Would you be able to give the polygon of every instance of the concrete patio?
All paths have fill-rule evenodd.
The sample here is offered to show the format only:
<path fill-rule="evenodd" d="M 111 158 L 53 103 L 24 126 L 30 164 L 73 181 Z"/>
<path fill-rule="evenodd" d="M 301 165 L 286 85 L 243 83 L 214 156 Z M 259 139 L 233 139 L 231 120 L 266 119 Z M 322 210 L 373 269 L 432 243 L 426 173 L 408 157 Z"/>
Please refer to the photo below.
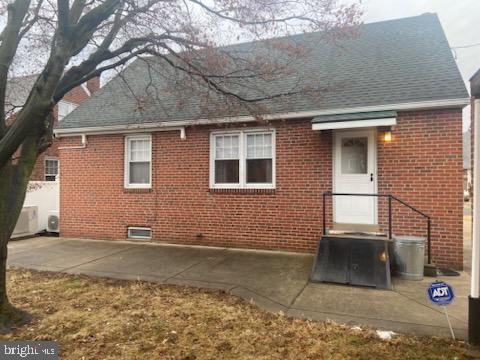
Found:
<path fill-rule="evenodd" d="M 423 335 L 450 336 L 449 329 L 442 308 L 429 303 L 426 294 L 427 285 L 435 279 L 429 278 L 417 282 L 394 279 L 394 291 L 387 291 L 329 284 L 316 284 L 307 282 L 314 256 L 306 254 L 244 250 L 221 248 L 164 245 L 144 243 L 104 241 L 43 237 L 9 242 L 9 266 L 21 268 L 133 280 L 143 280 L 161 283 L 221 289 L 250 301 L 267 310 L 276 312 L 283 311 L 286 315 L 321 320 L 330 320 L 351 325 L 363 325 L 385 330 Z M 467 326 L 467 298 L 470 280 L 465 272 L 458 277 L 442 278 L 454 287 L 456 297 L 454 302 L 448 309 L 457 338 L 465 338 Z"/>

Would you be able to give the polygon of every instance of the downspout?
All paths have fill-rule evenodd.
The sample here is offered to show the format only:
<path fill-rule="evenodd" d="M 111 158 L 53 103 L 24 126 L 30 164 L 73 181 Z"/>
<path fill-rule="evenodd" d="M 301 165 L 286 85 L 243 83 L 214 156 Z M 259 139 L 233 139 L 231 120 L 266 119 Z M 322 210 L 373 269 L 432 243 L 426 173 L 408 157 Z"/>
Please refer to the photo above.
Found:
<path fill-rule="evenodd" d="M 473 159 L 473 170 L 474 174 L 473 191 L 473 226 L 472 249 L 471 287 L 471 291 L 469 296 L 468 341 L 471 345 L 480 346 L 480 177 L 480 99 L 475 97 L 473 102 L 474 112 L 473 122 L 474 132 L 474 139 L 473 144 L 474 148 Z"/>
<path fill-rule="evenodd" d="M 81 149 L 85 149 L 87 145 L 87 138 L 86 134 L 82 134 L 81 137 L 81 145 L 66 147 L 60 147 L 57 149 L 62 150 Z"/>

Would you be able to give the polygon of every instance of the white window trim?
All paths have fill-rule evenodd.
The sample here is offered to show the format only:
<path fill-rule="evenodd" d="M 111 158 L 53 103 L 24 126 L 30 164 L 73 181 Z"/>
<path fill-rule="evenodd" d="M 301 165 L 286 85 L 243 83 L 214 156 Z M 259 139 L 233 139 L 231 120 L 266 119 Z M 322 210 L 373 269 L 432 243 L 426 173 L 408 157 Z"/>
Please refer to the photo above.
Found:
<path fill-rule="evenodd" d="M 209 183 L 211 189 L 276 189 L 276 133 L 274 128 L 251 128 L 251 129 L 212 131 L 210 134 L 210 156 Z M 246 134 L 251 133 L 260 134 L 263 133 L 267 133 L 272 135 L 272 183 L 246 183 Z M 239 135 L 239 183 L 227 183 L 215 184 L 215 136 L 220 135 L 235 135 L 235 134 Z"/>
<path fill-rule="evenodd" d="M 152 237 L 152 229 L 149 227 L 131 227 L 131 226 L 127 228 L 127 238 L 132 239 L 151 239 Z M 131 236 L 131 230 L 143 230 L 150 231 L 150 236 Z"/>
<path fill-rule="evenodd" d="M 151 134 L 143 134 L 139 135 L 131 135 L 125 136 L 124 153 L 124 187 L 128 189 L 148 189 L 152 188 L 152 138 Z M 150 176 L 148 184 L 138 183 L 129 183 L 130 175 L 130 159 L 129 142 L 132 140 L 150 140 L 150 147 L 149 174 Z"/>
<path fill-rule="evenodd" d="M 55 175 L 55 181 L 57 181 L 59 180 L 60 170 L 60 165 L 59 158 L 57 157 L 48 156 L 44 158 L 44 167 L 43 171 L 44 175 L 43 176 L 43 180 L 46 181 L 47 176 L 51 176 Z M 47 168 L 46 163 L 48 161 L 57 161 L 57 174 L 47 174 L 46 171 Z"/>

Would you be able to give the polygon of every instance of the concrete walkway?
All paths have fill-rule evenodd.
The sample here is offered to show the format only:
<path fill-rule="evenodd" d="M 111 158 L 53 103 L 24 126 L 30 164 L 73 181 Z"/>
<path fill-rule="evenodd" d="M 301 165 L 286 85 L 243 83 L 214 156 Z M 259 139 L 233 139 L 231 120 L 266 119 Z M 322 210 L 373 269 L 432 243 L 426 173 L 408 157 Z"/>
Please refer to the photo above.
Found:
<path fill-rule="evenodd" d="M 321 320 L 329 320 L 352 325 L 364 325 L 386 330 L 424 335 L 449 336 L 448 326 L 442 308 L 429 303 L 425 289 L 432 278 L 417 282 L 394 279 L 394 291 L 387 291 L 338 285 L 309 283 L 308 279 L 313 260 L 313 255 L 278 252 L 256 251 L 219 248 L 195 247 L 126 242 L 102 241 L 41 237 L 9 243 L 9 265 L 14 267 L 133 280 L 143 280 L 171 284 L 221 289 L 255 303 L 262 308 L 273 312 L 283 311 L 286 315 Z M 457 338 L 466 338 L 467 312 L 468 276 L 464 273 L 459 277 L 444 278 L 455 288 L 456 299 L 448 309 Z"/>

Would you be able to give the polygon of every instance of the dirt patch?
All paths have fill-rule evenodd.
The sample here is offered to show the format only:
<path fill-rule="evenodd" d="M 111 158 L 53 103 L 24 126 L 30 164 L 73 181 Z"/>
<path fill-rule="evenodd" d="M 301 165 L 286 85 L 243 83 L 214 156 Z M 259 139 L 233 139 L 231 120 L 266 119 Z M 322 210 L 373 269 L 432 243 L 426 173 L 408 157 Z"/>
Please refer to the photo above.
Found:
<path fill-rule="evenodd" d="M 397 336 L 390 340 L 380 340 L 373 331 L 352 329 L 337 324 L 295 319 L 263 311 L 254 306 L 224 292 L 142 282 L 123 281 L 9 269 L 9 295 L 13 304 L 31 313 L 34 317 L 33 321 L 0 338 L 4 340 L 54 340 L 59 342 L 62 359 L 346 359 L 459 359 L 468 358 L 467 351 L 463 343 L 439 338 L 421 338 L 410 336 Z"/>

